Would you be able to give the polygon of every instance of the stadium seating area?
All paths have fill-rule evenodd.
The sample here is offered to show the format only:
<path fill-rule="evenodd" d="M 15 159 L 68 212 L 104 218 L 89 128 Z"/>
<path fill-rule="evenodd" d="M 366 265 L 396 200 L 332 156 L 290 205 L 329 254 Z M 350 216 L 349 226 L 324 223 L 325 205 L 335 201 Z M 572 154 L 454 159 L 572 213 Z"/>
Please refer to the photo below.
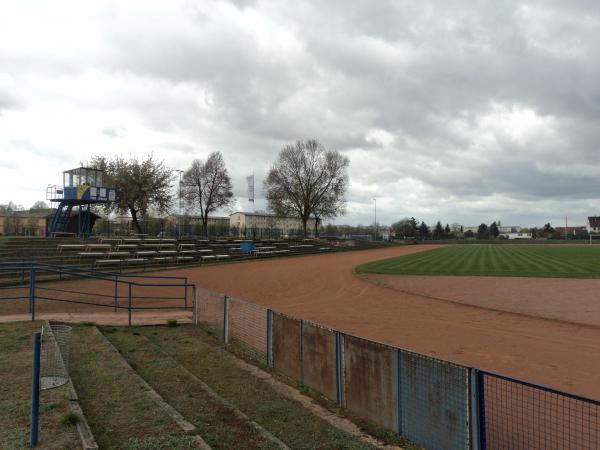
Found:
<path fill-rule="evenodd" d="M 212 240 L 187 238 L 181 239 L 141 237 L 102 237 L 83 239 L 69 237 L 48 239 L 44 238 L 12 238 L 0 247 L 0 261 L 4 262 L 15 261 L 36 261 L 51 264 L 75 266 L 90 268 L 100 271 L 116 272 L 221 262 L 232 260 L 273 257 L 299 254 L 320 253 L 332 250 L 325 242 L 311 239 L 281 240 L 244 240 L 222 239 Z M 17 273 L 0 272 L 0 279 L 7 280 L 16 277 Z"/>

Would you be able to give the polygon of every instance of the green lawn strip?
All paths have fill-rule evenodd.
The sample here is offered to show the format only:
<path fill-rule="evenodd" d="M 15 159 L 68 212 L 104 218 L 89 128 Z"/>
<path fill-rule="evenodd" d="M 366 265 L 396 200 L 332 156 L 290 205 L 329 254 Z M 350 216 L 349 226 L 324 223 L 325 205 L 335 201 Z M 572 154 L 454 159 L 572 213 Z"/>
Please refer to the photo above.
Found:
<path fill-rule="evenodd" d="M 7 241 L 8 243 L 9 237 L 5 236 L 0 236 L 0 247 L 6 244 Z"/>
<path fill-rule="evenodd" d="M 507 245 L 484 244 L 482 245 L 458 245 L 372 262 L 358 266 L 355 270 L 358 273 L 369 273 L 415 275 L 455 275 L 500 276 L 547 277 L 589 278 L 600 278 L 600 247 L 596 246 Z"/>
<path fill-rule="evenodd" d="M 21 322 L 23 323 L 0 324 L 0 448 L 4 450 L 21 449 L 28 447 L 29 439 L 31 404 L 31 372 L 32 350 L 32 332 L 41 329 L 41 322 Z M 39 444 L 36 448 L 43 449 L 73 449 L 80 448 L 81 444 L 75 426 L 61 423 L 61 419 L 69 414 L 70 410 L 67 387 L 63 387 L 42 391 L 40 395 L 40 412 L 39 421 L 40 425 Z"/>
<path fill-rule="evenodd" d="M 93 327 L 79 326 L 73 328 L 73 337 L 70 370 L 70 374 L 79 398 L 79 402 L 101 449 L 143 449 L 168 448 L 176 450 L 191 449 L 195 447 L 191 437 L 184 434 L 171 417 L 166 414 L 148 395 L 133 374 L 123 366 L 119 358 Z M 169 447 L 159 446 L 163 444 Z"/>
<path fill-rule="evenodd" d="M 262 449 L 278 448 L 250 425 L 249 421 L 235 417 L 231 410 L 211 397 L 194 378 L 185 373 L 173 359 L 163 354 L 157 346 L 136 331 L 128 329 L 105 328 L 104 332 L 107 337 L 142 377 L 169 403 L 197 427 L 199 433 L 208 445 L 216 449 L 231 449 L 235 448 Z"/>
<path fill-rule="evenodd" d="M 423 448 L 411 442 L 405 438 L 392 431 L 379 426 L 341 408 L 333 401 L 327 398 L 317 391 L 307 386 L 300 385 L 296 382 L 288 377 L 279 374 L 265 365 L 265 355 L 258 358 L 255 350 L 250 348 L 246 345 L 237 339 L 230 339 L 229 344 L 221 350 L 232 354 L 231 357 L 236 358 L 254 366 L 266 373 L 270 375 L 279 382 L 298 390 L 306 396 L 311 398 L 314 402 L 334 414 L 342 417 L 353 423 L 363 432 L 377 439 L 382 443 L 393 446 L 398 446 L 406 450 L 423 450 Z M 209 328 L 204 325 L 199 325 L 196 330 L 203 331 L 195 334 L 207 343 L 222 347 L 220 339 L 222 332 L 218 334 L 211 328 Z"/>
<path fill-rule="evenodd" d="M 248 371 L 241 369 L 233 362 L 222 357 L 221 350 L 216 347 L 211 337 L 199 328 L 185 326 L 176 328 L 145 328 L 140 331 L 223 397 L 235 405 L 253 420 L 268 430 L 293 449 L 332 449 L 337 448 L 354 449 L 374 448 L 314 415 L 299 403 L 276 391 L 266 382 L 252 375 Z"/>

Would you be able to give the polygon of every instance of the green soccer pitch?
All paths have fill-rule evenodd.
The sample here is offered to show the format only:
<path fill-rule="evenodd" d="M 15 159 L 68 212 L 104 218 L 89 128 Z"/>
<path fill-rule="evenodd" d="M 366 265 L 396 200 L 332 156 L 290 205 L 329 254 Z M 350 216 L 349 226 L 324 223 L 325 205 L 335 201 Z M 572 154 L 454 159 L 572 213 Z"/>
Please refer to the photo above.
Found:
<path fill-rule="evenodd" d="M 585 245 L 577 246 L 553 245 L 503 245 L 484 244 L 480 245 L 451 245 L 443 248 L 362 264 L 355 269 L 357 273 L 399 274 L 406 275 L 460 275 L 493 276 L 550 277 L 591 278 L 600 278 L 600 246 Z"/>

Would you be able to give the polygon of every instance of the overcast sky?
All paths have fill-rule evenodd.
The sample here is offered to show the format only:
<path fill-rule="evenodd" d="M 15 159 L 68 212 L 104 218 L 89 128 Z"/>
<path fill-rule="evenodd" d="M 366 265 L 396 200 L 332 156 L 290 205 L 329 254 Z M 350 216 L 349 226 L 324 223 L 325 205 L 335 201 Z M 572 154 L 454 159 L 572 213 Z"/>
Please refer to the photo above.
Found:
<path fill-rule="evenodd" d="M 78 166 L 95 154 L 130 156 L 151 153 L 175 169 L 185 169 L 194 158 L 204 159 L 211 151 L 222 151 L 233 180 L 239 209 L 249 210 L 244 177 L 254 172 L 260 192 L 264 175 L 284 144 L 300 139 L 317 138 L 328 148 L 339 150 L 351 159 L 347 214 L 336 223 L 372 223 L 376 197 L 378 222 L 390 223 L 404 217 L 469 225 L 500 220 L 503 224 L 540 225 L 548 221 L 560 226 L 567 214 L 572 224 L 583 224 L 587 215 L 600 213 L 600 5 L 595 1 L 369 1 L 114 1 L 56 1 L 0 0 L 0 205 L 11 200 L 27 207 L 45 197 L 45 186 L 61 182 L 61 171 Z"/>

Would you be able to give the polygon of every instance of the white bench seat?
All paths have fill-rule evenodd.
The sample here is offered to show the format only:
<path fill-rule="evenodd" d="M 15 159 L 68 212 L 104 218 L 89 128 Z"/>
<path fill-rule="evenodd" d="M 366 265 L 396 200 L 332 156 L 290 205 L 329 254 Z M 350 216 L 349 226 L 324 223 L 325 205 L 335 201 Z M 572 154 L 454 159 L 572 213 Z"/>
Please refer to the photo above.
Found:
<path fill-rule="evenodd" d="M 98 259 L 100 260 L 96 260 L 95 263 L 97 265 L 114 265 L 121 264 L 122 260 L 118 259 Z"/>
<path fill-rule="evenodd" d="M 129 264 L 130 263 L 139 263 L 146 262 L 149 260 L 145 258 L 130 258 L 132 259 L 128 259 L 124 260 Z"/>

